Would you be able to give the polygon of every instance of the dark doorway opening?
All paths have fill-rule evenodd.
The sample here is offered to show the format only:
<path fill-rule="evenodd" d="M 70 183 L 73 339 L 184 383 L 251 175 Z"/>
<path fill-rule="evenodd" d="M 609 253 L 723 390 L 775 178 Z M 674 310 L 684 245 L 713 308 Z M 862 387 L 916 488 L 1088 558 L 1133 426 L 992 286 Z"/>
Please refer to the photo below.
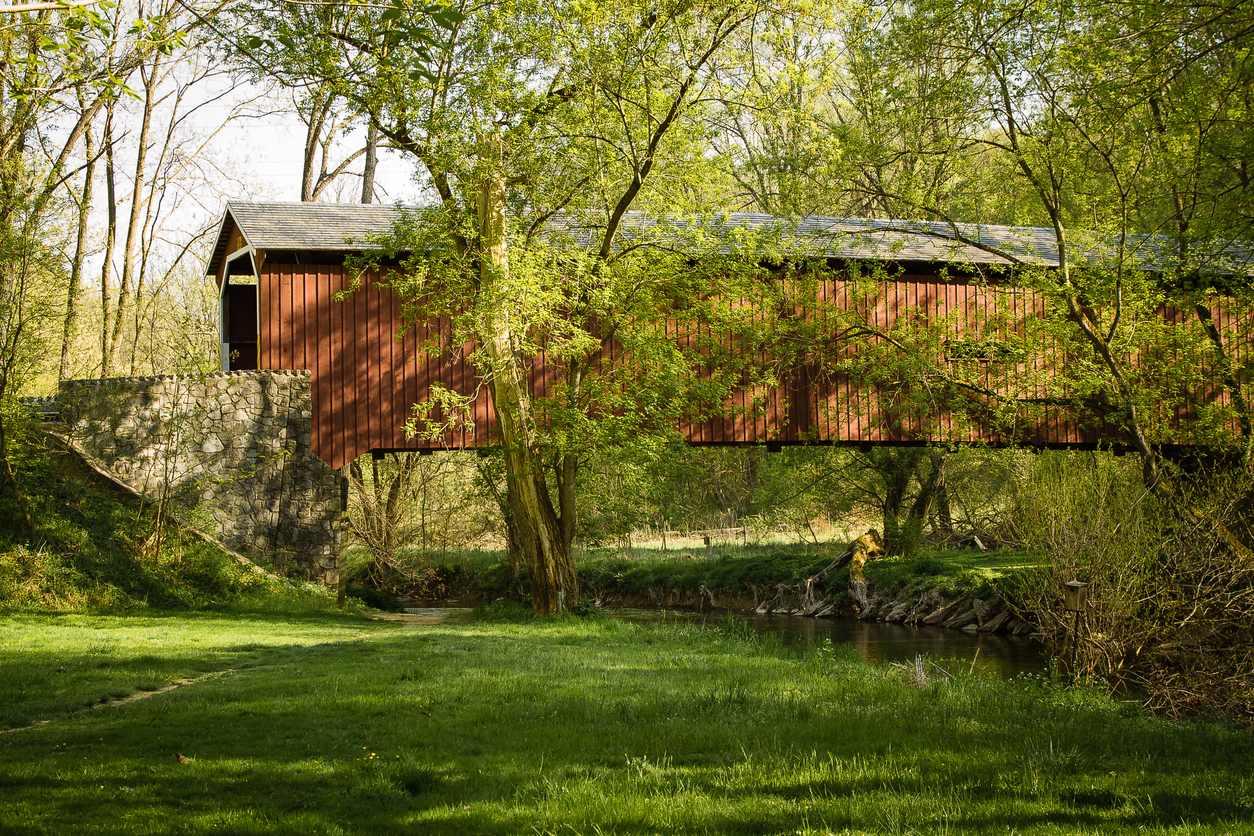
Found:
<path fill-rule="evenodd" d="M 227 285 L 223 297 L 223 333 L 228 351 L 228 371 L 258 369 L 257 284 L 231 284 Z"/>

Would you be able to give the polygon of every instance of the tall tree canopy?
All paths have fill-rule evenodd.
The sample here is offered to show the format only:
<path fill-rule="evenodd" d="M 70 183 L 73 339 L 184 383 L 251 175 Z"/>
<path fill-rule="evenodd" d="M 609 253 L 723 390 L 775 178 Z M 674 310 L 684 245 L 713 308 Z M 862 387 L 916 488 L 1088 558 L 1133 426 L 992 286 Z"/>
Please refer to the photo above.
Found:
<path fill-rule="evenodd" d="M 1243 291 L 1222 302 L 1239 322 L 1249 306 L 1243 276 L 1250 272 L 1250 248 L 1232 245 L 1254 232 L 1254 196 L 1248 170 L 1254 127 L 1248 105 L 1254 90 L 1249 2 L 1161 2 L 1039 4 L 1020 0 L 927 0 L 917 3 L 867 4 L 866 24 L 849 32 L 852 106 L 862 116 L 859 188 L 884 216 L 1045 226 L 1054 232 L 1060 269 L 1020 273 L 1050 299 L 1060 315 L 1055 336 L 1067 348 L 1073 392 L 1123 428 L 1127 440 L 1143 457 L 1147 485 L 1160 485 L 1158 444 L 1166 439 L 1153 411 L 1182 384 L 1149 358 L 1177 356 L 1173 373 L 1189 368 L 1214 370 L 1229 392 L 1227 415 L 1203 414 L 1196 426 L 1234 421 L 1240 428 L 1240 454 L 1248 462 L 1253 436 L 1232 347 L 1242 334 L 1224 332 L 1213 315 L 1217 292 Z M 1171 309 L 1188 312 L 1186 320 L 1169 326 L 1162 312 Z M 964 237 L 956 224 L 950 235 Z"/>
<path fill-rule="evenodd" d="M 575 487 L 582 449 L 645 433 L 673 434 L 678 418 L 718 403 L 732 380 L 748 370 L 730 366 L 713 373 L 704 361 L 712 347 L 696 332 L 683 345 L 665 336 L 688 323 L 717 320 L 721 330 L 748 341 L 758 340 L 750 300 L 778 291 L 750 278 L 757 274 L 757 251 L 717 241 L 702 224 L 653 228 L 634 222 L 633 209 L 658 217 L 692 208 L 710 169 L 705 113 L 740 67 L 732 60 L 771 18 L 773 9 L 758 0 L 603 3 L 521 0 L 427 7 L 396 0 L 389 6 L 273 6 L 260 16 L 260 31 L 244 47 L 284 79 L 317 79 L 368 116 L 388 143 L 410 155 L 435 201 L 385 246 L 413 252 L 395 286 L 409 301 L 409 315 L 417 321 L 439 313 L 453 317 L 456 344 L 468 339 L 474 346 L 473 359 L 495 407 L 507 472 L 510 502 L 525 556 L 537 615 L 568 610 L 577 603 L 578 583 L 569 548 L 575 529 Z M 527 384 L 532 360 L 542 352 L 557 381 L 554 396 L 536 403 Z M 612 345 L 615 360 L 601 356 Z"/>

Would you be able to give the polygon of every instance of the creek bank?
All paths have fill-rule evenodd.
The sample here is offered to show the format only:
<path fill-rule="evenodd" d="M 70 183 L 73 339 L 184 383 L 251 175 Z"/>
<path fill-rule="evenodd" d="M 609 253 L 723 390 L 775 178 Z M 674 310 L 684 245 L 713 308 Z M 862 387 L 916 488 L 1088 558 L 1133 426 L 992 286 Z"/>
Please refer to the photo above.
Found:
<path fill-rule="evenodd" d="M 689 609 L 701 612 L 752 612 L 759 615 L 786 615 L 808 617 L 871 620 L 910 626 L 923 625 L 981 633 L 1003 633 L 1018 636 L 1040 637 L 1032 623 L 1021 619 L 1007 603 L 994 593 L 965 593 L 946 594 L 936 587 L 916 593 L 879 593 L 873 589 L 866 593 L 867 608 L 863 609 L 849 591 L 833 592 L 819 598 L 807 597 L 803 584 L 778 586 L 750 585 L 745 589 L 710 589 L 703 585 L 696 589 L 652 588 L 645 594 L 600 593 L 586 590 L 600 608 L 644 608 Z"/>

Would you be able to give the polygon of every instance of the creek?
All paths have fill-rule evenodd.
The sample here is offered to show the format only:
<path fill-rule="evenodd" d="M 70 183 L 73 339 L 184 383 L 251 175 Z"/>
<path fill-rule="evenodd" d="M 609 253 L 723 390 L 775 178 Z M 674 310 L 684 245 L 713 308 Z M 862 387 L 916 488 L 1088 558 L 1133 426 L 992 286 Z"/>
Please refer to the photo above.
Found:
<path fill-rule="evenodd" d="M 1045 673 L 1050 660 L 1042 644 L 1034 640 L 1002 634 L 975 633 L 930 626 L 907 626 L 882 622 L 775 615 L 758 615 L 750 612 L 734 614 L 762 633 L 778 635 L 783 644 L 809 646 L 819 642 L 851 645 L 866 663 L 882 665 L 897 662 L 913 662 L 920 654 L 938 663 L 956 663 L 953 667 L 981 670 L 1009 679 L 1021 673 Z M 640 622 L 682 620 L 717 627 L 726 621 L 728 615 L 674 610 L 623 609 L 610 611 L 611 617 Z"/>
<path fill-rule="evenodd" d="M 790 646 L 810 646 L 820 642 L 851 645 L 866 663 L 881 665 L 897 662 L 910 663 L 920 654 L 951 669 L 980 670 L 1010 679 L 1021 673 L 1037 674 L 1047 672 L 1049 658 L 1043 646 L 1035 640 L 1003 634 L 974 633 L 929 626 L 907 626 L 882 622 L 775 615 L 758 615 L 750 612 L 733 614 L 762 633 L 778 635 L 783 644 Z M 642 623 L 681 621 L 716 628 L 726 622 L 727 614 L 702 613 L 690 610 L 666 610 L 623 608 L 608 611 L 611 618 Z M 439 608 L 406 608 L 409 614 L 430 616 L 436 621 L 470 612 L 469 608 L 443 607 Z"/>

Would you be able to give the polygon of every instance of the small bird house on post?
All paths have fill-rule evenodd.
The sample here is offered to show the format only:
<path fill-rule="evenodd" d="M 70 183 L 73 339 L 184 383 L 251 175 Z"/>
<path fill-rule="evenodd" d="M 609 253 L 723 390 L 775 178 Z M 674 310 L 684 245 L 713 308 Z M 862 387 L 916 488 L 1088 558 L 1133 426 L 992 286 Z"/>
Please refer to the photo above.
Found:
<path fill-rule="evenodd" d="M 1087 605 L 1087 583 L 1073 580 L 1064 584 L 1064 609 L 1069 612 L 1082 613 L 1086 611 Z"/>
<path fill-rule="evenodd" d="M 1069 661 L 1067 668 L 1067 679 L 1073 682 L 1075 678 L 1076 661 L 1079 639 L 1079 631 L 1080 621 L 1087 608 L 1087 589 L 1088 583 L 1072 580 L 1064 584 L 1064 611 L 1074 613 L 1071 634 L 1069 638 L 1070 650 Z"/>

